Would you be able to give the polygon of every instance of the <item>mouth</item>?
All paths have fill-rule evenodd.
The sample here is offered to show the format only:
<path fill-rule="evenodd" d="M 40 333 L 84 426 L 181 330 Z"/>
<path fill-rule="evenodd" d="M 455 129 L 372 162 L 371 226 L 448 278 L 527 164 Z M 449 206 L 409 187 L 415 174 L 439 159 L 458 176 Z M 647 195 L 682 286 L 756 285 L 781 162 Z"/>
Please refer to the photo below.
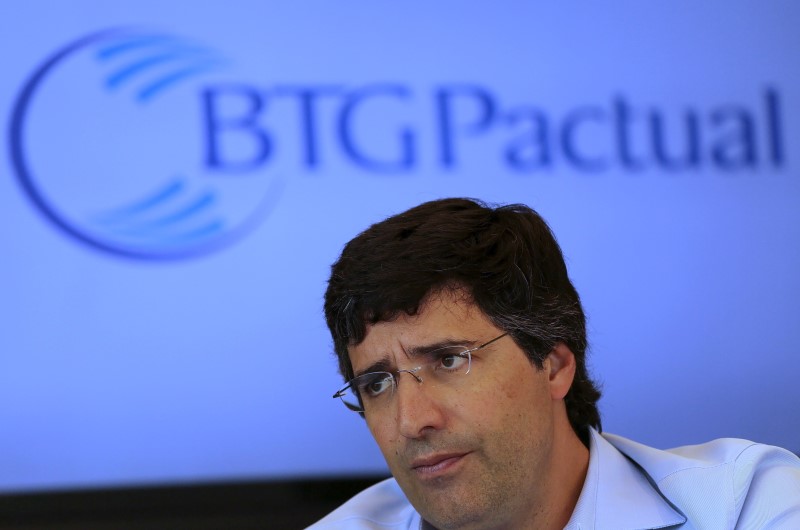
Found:
<path fill-rule="evenodd" d="M 447 453 L 445 454 L 438 454 L 416 459 L 413 461 L 411 467 L 413 472 L 419 477 L 423 479 L 429 479 L 438 478 L 458 470 L 463 460 L 469 453 Z"/>

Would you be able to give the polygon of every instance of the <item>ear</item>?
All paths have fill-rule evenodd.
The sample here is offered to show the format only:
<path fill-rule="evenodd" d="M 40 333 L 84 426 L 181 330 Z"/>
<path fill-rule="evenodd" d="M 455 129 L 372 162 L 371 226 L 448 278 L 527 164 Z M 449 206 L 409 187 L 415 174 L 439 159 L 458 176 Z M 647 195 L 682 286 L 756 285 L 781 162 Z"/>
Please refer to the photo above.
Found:
<path fill-rule="evenodd" d="M 554 400 L 559 400 L 565 397 L 571 386 L 575 375 L 576 367 L 575 357 L 572 351 L 563 343 L 558 343 L 548 355 L 547 359 L 549 366 L 549 382 L 551 398 Z"/>

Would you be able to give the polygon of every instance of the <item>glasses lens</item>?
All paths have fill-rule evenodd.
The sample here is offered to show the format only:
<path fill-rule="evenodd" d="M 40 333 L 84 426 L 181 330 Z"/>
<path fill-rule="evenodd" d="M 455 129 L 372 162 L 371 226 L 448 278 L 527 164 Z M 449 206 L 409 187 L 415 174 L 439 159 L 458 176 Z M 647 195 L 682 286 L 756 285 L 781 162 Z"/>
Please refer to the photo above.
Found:
<path fill-rule="evenodd" d="M 362 412 L 380 402 L 387 401 L 393 392 L 394 380 L 394 376 L 388 372 L 376 372 L 362 375 L 356 378 L 352 379 L 347 387 L 338 393 L 338 395 L 347 407 L 358 412 Z"/>
<path fill-rule="evenodd" d="M 462 347 L 446 347 L 431 352 L 429 360 L 425 365 L 425 369 L 423 377 L 427 377 L 437 383 L 450 386 L 460 384 L 465 382 L 463 375 L 468 374 L 471 367 L 471 355 L 469 350 L 466 350 Z"/>
<path fill-rule="evenodd" d="M 337 395 L 342 401 L 348 409 L 358 412 L 363 412 L 363 408 L 360 402 L 358 395 L 352 388 L 353 387 L 348 386 L 347 388 L 340 391 Z"/>

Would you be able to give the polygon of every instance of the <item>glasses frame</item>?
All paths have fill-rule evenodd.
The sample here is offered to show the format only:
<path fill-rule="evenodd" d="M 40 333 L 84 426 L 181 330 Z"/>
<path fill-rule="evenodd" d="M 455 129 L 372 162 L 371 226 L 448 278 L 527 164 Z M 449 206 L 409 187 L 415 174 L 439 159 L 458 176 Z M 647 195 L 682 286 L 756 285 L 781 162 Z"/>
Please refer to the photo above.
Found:
<path fill-rule="evenodd" d="M 340 398 L 342 402 L 348 409 L 363 415 L 365 412 L 363 406 L 357 407 L 345 401 L 345 397 L 349 388 L 353 388 L 353 382 L 358 379 L 368 375 L 383 374 L 387 374 L 391 377 L 392 383 L 392 394 L 396 390 L 398 383 L 398 378 L 401 373 L 408 373 L 419 383 L 423 383 L 423 379 L 416 374 L 425 366 L 421 365 L 414 368 L 406 369 L 399 369 L 392 372 L 387 371 L 369 372 L 360 375 L 347 381 L 346 385 L 336 392 L 332 397 L 334 398 Z M 478 346 L 464 350 L 457 355 L 467 355 L 468 365 L 467 370 L 464 375 L 470 374 L 471 368 L 471 359 L 472 353 L 482 349 L 509 335 L 508 331 Z"/>

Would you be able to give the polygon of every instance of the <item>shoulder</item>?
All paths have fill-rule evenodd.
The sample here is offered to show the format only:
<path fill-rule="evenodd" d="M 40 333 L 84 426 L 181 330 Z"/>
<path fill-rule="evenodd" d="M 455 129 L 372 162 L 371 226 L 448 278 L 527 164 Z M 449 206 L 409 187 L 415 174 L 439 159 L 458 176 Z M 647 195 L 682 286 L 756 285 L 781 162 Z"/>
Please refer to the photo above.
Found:
<path fill-rule="evenodd" d="M 361 492 L 307 530 L 383 530 L 390 529 L 395 530 L 415 528 L 419 527 L 419 517 L 394 479 L 390 478 L 372 486 Z"/>
<path fill-rule="evenodd" d="M 781 526 L 791 521 L 800 529 L 800 458 L 788 451 L 777 447 L 736 439 L 721 439 L 699 445 L 685 446 L 663 451 L 617 436 L 604 434 L 604 438 L 643 469 L 665 497 L 695 523 L 728 521 L 731 526 L 752 524 L 759 528 L 769 527 L 769 521 L 781 521 Z"/>

